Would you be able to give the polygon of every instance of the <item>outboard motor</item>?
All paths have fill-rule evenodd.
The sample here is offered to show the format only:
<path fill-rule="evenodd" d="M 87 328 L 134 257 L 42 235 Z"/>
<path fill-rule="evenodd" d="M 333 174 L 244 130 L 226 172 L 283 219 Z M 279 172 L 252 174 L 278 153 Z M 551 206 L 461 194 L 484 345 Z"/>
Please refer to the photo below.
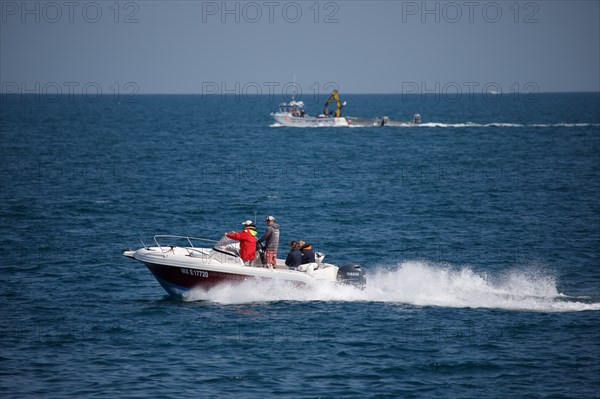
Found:
<path fill-rule="evenodd" d="M 366 277 L 364 272 L 362 268 L 359 264 L 349 264 L 339 267 L 337 274 L 337 281 L 344 284 L 348 284 L 353 285 L 359 288 L 364 288 L 366 285 Z"/>
<path fill-rule="evenodd" d="M 261 266 L 266 265 L 266 256 L 265 252 L 266 246 L 260 242 L 256 241 L 256 247 L 255 264 Z"/>
<path fill-rule="evenodd" d="M 315 262 L 320 266 L 323 262 L 323 260 L 325 256 L 326 255 L 321 252 L 315 252 Z"/>

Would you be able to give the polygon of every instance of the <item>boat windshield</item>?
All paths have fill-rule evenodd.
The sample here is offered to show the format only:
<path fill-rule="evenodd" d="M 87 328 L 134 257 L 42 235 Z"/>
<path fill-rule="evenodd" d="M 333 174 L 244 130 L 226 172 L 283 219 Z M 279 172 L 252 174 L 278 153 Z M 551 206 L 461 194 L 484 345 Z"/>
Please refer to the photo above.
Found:
<path fill-rule="evenodd" d="M 301 101 L 292 101 L 289 103 L 281 103 L 279 106 L 279 112 L 286 113 L 290 113 L 295 116 L 304 116 L 305 112 L 304 107 L 304 103 Z"/>
<path fill-rule="evenodd" d="M 218 252 L 237 257 L 239 257 L 239 242 L 231 239 L 224 235 L 214 246 L 213 249 Z"/>

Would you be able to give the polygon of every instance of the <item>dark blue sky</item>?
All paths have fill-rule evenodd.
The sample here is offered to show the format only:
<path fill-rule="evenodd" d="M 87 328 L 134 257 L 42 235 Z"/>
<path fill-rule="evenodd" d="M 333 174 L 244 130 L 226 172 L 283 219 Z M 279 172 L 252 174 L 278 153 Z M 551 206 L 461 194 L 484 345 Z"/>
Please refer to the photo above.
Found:
<path fill-rule="evenodd" d="M 600 1 L 307 1 L 122 1 L 30 1 L 26 2 L 1 0 L 0 77 L 3 92 L 53 91 L 80 93 L 84 91 L 158 93 L 242 92 L 247 95 L 286 91 L 295 74 L 299 89 L 305 92 L 328 92 L 334 83 L 345 93 L 469 92 L 494 91 L 511 92 L 600 91 Z"/>

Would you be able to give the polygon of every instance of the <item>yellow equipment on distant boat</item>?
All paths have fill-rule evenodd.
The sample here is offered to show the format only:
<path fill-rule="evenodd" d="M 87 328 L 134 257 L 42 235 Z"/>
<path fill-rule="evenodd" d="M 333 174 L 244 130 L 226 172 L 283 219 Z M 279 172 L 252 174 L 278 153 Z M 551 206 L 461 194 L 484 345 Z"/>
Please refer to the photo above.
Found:
<path fill-rule="evenodd" d="M 327 116 L 329 116 L 328 109 L 328 105 L 335 99 L 337 107 L 335 114 L 337 118 L 341 117 L 341 111 L 343 104 L 341 102 L 338 91 L 334 89 L 324 105 L 324 110 L 323 114 Z"/>

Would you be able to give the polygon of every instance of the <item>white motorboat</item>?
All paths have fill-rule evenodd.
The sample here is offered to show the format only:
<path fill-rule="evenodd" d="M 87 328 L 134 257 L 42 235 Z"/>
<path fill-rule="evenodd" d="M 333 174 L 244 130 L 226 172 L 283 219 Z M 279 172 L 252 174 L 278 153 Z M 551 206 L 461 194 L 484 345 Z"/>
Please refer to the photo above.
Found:
<path fill-rule="evenodd" d="M 278 112 L 270 114 L 280 126 L 295 127 L 346 127 L 350 126 L 357 127 L 382 126 L 414 126 L 420 124 L 421 120 L 420 114 L 414 114 L 412 121 L 392 121 L 386 115 L 380 118 L 370 119 L 361 118 L 361 117 L 342 116 L 342 109 L 346 104 L 346 102 L 341 102 L 338 91 L 334 90 L 325 103 L 323 113 L 317 116 L 310 116 L 306 113 L 304 102 L 292 100 L 288 103 L 280 103 Z M 334 101 L 336 104 L 336 110 L 330 112 L 328 109 L 329 104 Z"/>
<path fill-rule="evenodd" d="M 277 123 L 283 126 L 294 127 L 347 127 L 349 124 L 345 117 L 334 117 L 322 115 L 316 116 L 310 116 L 304 113 L 299 113 L 298 110 L 304 110 L 304 103 L 301 101 L 292 101 L 288 103 L 283 103 L 279 105 L 279 111 L 272 114 L 273 117 Z"/>
<path fill-rule="evenodd" d="M 218 241 L 184 236 L 158 235 L 154 237 L 155 246 L 145 246 L 137 250 L 124 250 L 123 255 L 141 262 L 147 267 L 157 280 L 170 295 L 179 297 L 191 289 L 209 289 L 220 284 L 235 284 L 251 279 L 259 279 L 276 280 L 293 284 L 311 286 L 324 282 L 334 284 L 349 284 L 362 287 L 367 283 L 362 266 L 355 264 L 349 264 L 340 267 L 323 262 L 324 255 L 317 252 L 316 262 L 302 265 L 296 269 L 291 269 L 286 266 L 284 260 L 277 259 L 276 267 L 269 269 L 264 262 L 261 251 L 257 251 L 256 259 L 252 267 L 244 266 L 239 254 L 239 242 L 230 239 L 225 236 Z"/>
<path fill-rule="evenodd" d="M 306 114 L 304 102 L 292 99 L 289 103 L 280 103 L 278 112 L 271 114 L 276 122 L 284 126 L 301 127 L 342 127 L 349 126 L 349 122 L 346 118 L 341 116 L 341 109 L 346 103 L 341 102 L 339 96 L 338 91 L 334 90 L 325 104 L 324 112 L 317 116 L 310 116 Z M 329 112 L 328 107 L 329 103 L 336 100 L 337 110 Z"/>

